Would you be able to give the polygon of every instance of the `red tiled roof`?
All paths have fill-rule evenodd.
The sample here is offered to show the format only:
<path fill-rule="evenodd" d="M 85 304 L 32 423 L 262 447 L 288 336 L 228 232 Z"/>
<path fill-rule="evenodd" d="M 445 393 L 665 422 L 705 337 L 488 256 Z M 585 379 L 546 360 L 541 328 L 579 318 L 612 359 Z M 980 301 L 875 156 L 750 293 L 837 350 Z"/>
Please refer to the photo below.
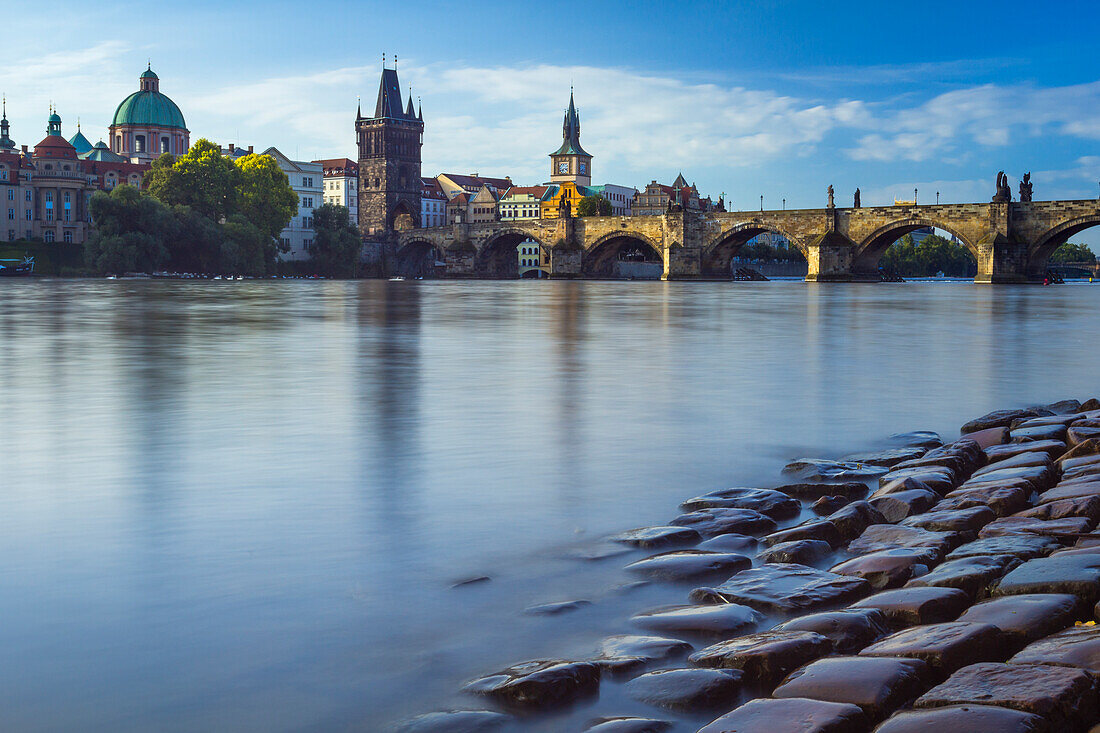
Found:
<path fill-rule="evenodd" d="M 358 176 L 358 166 L 356 162 L 346 158 L 338 158 L 336 159 L 325 159 L 312 161 L 313 163 L 321 165 L 325 175 L 344 173 Z"/>
<path fill-rule="evenodd" d="M 55 135 L 49 135 L 34 147 L 34 156 L 37 157 L 69 159 L 77 159 L 75 147 L 62 137 Z"/>
<path fill-rule="evenodd" d="M 498 178 L 453 174 L 449 174 L 443 173 L 442 175 L 448 178 L 458 185 L 464 188 L 469 187 L 480 188 L 484 183 L 496 189 L 505 189 L 511 187 L 512 184 L 510 178 Z"/>
<path fill-rule="evenodd" d="M 549 188 L 549 186 L 533 186 L 521 187 L 513 186 L 508 189 L 504 196 L 505 198 L 517 195 L 530 195 L 537 199 L 541 199 Z"/>

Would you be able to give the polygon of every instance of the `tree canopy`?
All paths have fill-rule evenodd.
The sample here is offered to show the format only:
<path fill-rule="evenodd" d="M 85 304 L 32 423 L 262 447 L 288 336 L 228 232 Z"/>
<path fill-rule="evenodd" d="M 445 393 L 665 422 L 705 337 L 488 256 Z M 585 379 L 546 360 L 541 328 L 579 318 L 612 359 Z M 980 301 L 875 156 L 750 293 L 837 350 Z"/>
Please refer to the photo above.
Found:
<path fill-rule="evenodd" d="M 288 224 L 297 212 L 299 201 L 298 197 L 291 187 L 287 176 L 279 167 L 275 159 L 269 155 L 249 154 L 235 161 L 239 172 L 236 209 L 256 227 L 272 239 L 277 239 L 280 233 Z"/>
<path fill-rule="evenodd" d="M 358 268 L 362 245 L 358 230 L 350 222 L 349 210 L 345 207 L 334 204 L 325 204 L 314 210 L 314 225 L 315 237 L 312 244 L 308 247 L 312 263 L 317 272 L 328 277 L 355 277 Z"/>
<path fill-rule="evenodd" d="M 935 234 L 927 236 L 919 244 L 915 243 L 911 235 L 906 234 L 887 249 L 880 261 L 880 267 L 895 272 L 903 277 L 933 277 L 942 272 L 947 277 L 971 277 L 977 273 L 977 264 L 972 254 L 963 246 Z"/>
<path fill-rule="evenodd" d="M 231 159 L 221 154 L 220 148 L 209 140 L 199 138 L 185 155 L 176 157 L 166 154 L 157 159 L 144 180 L 150 195 L 168 205 L 185 205 L 216 222 L 223 221 L 238 210 L 238 190 L 241 184 L 241 172 Z"/>
<path fill-rule="evenodd" d="M 597 216 L 607 216 L 613 214 L 613 209 L 612 205 L 608 200 L 597 194 L 593 194 L 581 198 L 577 207 L 577 215 L 582 217 Z"/>
<path fill-rule="evenodd" d="M 128 272 L 153 272 L 167 261 L 169 255 L 165 241 L 172 224 L 170 212 L 161 203 L 141 193 L 137 188 L 127 185 L 119 185 L 109 193 L 98 191 L 92 197 L 88 206 L 97 230 L 85 245 L 85 257 L 89 266 L 101 272 L 121 274 Z"/>
<path fill-rule="evenodd" d="M 1088 245 L 1072 243 L 1067 242 L 1057 249 L 1051 256 L 1049 260 L 1050 264 L 1079 263 L 1090 263 L 1095 262 L 1096 256 Z"/>

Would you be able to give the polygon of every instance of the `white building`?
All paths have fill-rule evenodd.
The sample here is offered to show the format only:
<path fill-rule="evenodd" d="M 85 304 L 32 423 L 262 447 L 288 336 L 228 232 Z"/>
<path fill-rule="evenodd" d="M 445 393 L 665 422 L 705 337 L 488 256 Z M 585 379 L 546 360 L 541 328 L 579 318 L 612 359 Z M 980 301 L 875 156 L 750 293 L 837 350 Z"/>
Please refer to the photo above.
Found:
<path fill-rule="evenodd" d="M 551 187 L 547 186 L 540 186 L 520 187 L 514 186 L 509 188 L 498 204 L 500 220 L 505 221 L 533 220 L 540 218 L 540 203 L 546 196 Z"/>
<path fill-rule="evenodd" d="M 309 258 L 308 248 L 312 246 L 314 237 L 313 220 L 313 210 L 324 203 L 324 170 L 320 162 L 293 161 L 273 147 L 265 150 L 263 154 L 272 156 L 289 179 L 290 186 L 298 196 L 298 211 L 289 224 L 280 234 L 280 243 L 290 249 L 280 255 L 283 260 L 303 260 Z"/>
<path fill-rule="evenodd" d="M 358 173 L 358 165 L 350 159 L 326 159 L 312 162 L 321 165 L 323 169 L 323 194 L 322 203 L 329 203 L 342 206 L 348 209 L 350 223 L 354 226 L 358 225 L 357 212 L 357 200 L 359 180 Z"/>
<path fill-rule="evenodd" d="M 635 188 L 611 184 L 588 187 L 590 190 L 597 193 L 612 204 L 613 215 L 620 216 L 631 216 L 634 197 L 638 193 Z"/>

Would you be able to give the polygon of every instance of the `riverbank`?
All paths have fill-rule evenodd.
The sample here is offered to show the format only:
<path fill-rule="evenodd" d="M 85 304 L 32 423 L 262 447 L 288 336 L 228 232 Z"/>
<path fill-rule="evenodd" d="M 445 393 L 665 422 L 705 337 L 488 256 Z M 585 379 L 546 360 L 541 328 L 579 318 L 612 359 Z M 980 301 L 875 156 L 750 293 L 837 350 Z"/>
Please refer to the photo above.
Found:
<path fill-rule="evenodd" d="M 604 639 L 587 656 L 523 661 L 468 683 L 465 692 L 488 703 L 484 708 L 428 714 L 401 728 L 406 731 L 555 730 L 585 729 L 602 733 L 689 730 L 711 733 L 782 730 L 901 733 L 933 729 L 979 731 L 1086 730 L 1100 719 L 1094 674 L 1100 673 L 1100 607 L 1100 533 L 1092 534 L 1100 517 L 1100 403 L 1093 399 L 997 411 L 968 422 L 950 443 L 931 432 L 895 434 L 879 449 L 832 458 L 791 460 L 774 488 L 734 488 L 683 498 L 682 513 L 664 525 L 621 532 L 587 548 L 590 561 L 624 562 L 623 592 L 640 585 L 664 587 L 672 605 L 639 610 L 625 627 Z M 590 601 L 577 597 L 531 611 L 566 616 Z M 794 720 L 814 721 L 802 727 L 782 727 Z"/>

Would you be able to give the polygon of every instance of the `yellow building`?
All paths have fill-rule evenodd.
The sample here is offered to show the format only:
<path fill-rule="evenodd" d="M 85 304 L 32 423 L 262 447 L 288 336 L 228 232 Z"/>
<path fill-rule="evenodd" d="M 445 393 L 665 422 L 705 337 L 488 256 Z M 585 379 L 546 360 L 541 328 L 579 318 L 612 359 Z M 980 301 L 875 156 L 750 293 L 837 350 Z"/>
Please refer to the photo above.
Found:
<path fill-rule="evenodd" d="M 575 218 L 578 214 L 577 210 L 581 199 L 588 195 L 587 188 L 568 181 L 552 187 L 552 190 L 540 204 L 540 210 L 541 218 L 552 219 L 560 217 L 562 206 L 562 199 L 564 198 L 569 207 L 571 215 Z"/>

